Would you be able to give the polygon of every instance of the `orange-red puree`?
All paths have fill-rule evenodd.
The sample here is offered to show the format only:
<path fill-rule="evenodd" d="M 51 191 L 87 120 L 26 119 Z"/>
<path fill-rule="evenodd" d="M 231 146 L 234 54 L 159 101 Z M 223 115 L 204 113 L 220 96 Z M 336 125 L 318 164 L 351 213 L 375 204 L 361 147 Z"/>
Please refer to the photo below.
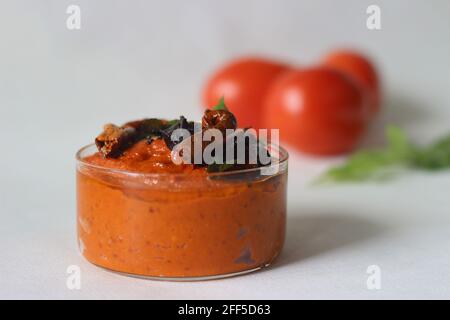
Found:
<path fill-rule="evenodd" d="M 269 265 L 281 251 L 285 235 L 286 213 L 286 190 L 287 170 L 271 176 L 256 177 L 250 173 L 230 173 L 222 177 L 209 174 L 204 168 L 191 165 L 177 165 L 172 162 L 169 149 L 161 138 L 149 143 L 145 139 L 135 144 L 116 159 L 105 158 L 98 152 L 80 159 L 77 172 L 78 236 L 83 255 L 94 264 L 117 271 L 140 275 L 159 277 L 202 277 L 230 274 Z"/>

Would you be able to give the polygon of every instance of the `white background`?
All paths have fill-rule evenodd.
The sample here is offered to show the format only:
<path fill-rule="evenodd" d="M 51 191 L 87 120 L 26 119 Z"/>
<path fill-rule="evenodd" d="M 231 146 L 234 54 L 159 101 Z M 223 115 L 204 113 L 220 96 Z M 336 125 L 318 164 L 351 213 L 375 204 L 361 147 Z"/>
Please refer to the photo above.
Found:
<path fill-rule="evenodd" d="M 175 117 L 182 114 L 192 119 L 200 117 L 200 89 L 208 73 L 222 62 L 239 55 L 255 53 L 276 57 L 303 66 L 312 64 L 330 49 L 345 46 L 357 47 L 370 53 L 377 61 L 383 76 L 385 92 L 384 111 L 363 144 L 372 145 L 382 142 L 382 127 L 386 122 L 401 125 L 417 142 L 426 142 L 450 130 L 450 1 L 259 1 L 91 1 L 71 0 L 26 1 L 0 0 L 0 7 L 0 186 L 0 298 L 250 298 L 450 298 L 450 172 L 431 174 L 408 172 L 389 182 L 314 188 L 309 182 L 328 165 L 340 159 L 323 160 L 292 153 L 290 166 L 288 231 L 284 253 L 273 268 L 254 274 L 225 280 L 193 283 L 174 283 L 142 280 L 120 276 L 91 266 L 78 254 L 75 235 L 74 155 L 78 148 L 90 142 L 106 121 L 119 123 L 139 117 Z M 381 6 L 382 31 L 369 31 L 366 27 L 366 7 L 373 2 Z M 69 31 L 66 27 L 66 9 L 69 4 L 78 4 L 83 12 L 81 30 Z M 66 289 L 66 267 L 79 264 L 82 274 L 82 287 L 80 291 Z M 373 291 L 366 289 L 367 267 L 373 263 L 381 267 L 382 290 Z"/>

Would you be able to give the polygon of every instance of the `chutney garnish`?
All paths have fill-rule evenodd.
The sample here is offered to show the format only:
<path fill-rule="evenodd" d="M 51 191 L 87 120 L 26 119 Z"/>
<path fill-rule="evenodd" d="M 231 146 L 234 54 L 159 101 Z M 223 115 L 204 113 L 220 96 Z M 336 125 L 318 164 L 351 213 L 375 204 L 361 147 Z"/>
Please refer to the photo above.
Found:
<path fill-rule="evenodd" d="M 113 124 L 106 124 L 102 133 L 95 138 L 95 143 L 98 149 L 102 154 L 105 158 L 114 158 L 120 156 L 122 152 L 134 143 L 138 134 L 136 129 L 132 127 L 120 127 Z"/>
<path fill-rule="evenodd" d="M 109 124 L 105 125 L 104 130 L 95 140 L 96 145 L 100 153 L 106 158 L 116 158 L 121 156 L 123 152 L 134 144 L 146 138 L 148 144 L 152 143 L 155 139 L 163 139 L 167 147 L 171 150 L 178 144 L 185 140 L 190 139 L 191 143 L 191 150 L 195 151 L 194 144 L 195 137 L 199 138 L 203 137 L 204 132 L 210 129 L 218 129 L 222 133 L 223 141 L 223 159 L 218 159 L 219 161 L 209 165 L 204 162 L 194 166 L 205 166 L 208 172 L 219 172 L 248 169 L 263 166 L 259 153 L 260 148 L 264 148 L 270 158 L 267 147 L 260 142 L 257 136 L 252 136 L 252 138 L 245 136 L 249 128 L 237 130 L 237 121 L 234 115 L 230 112 L 225 104 L 223 96 L 217 105 L 211 109 L 205 110 L 201 123 L 201 132 L 195 132 L 196 124 L 192 121 L 188 121 L 183 115 L 179 119 L 169 120 L 150 118 L 128 122 L 119 127 L 113 124 Z M 245 161 L 238 157 L 238 140 L 244 138 L 245 148 Z M 188 131 L 189 137 L 184 136 L 174 140 L 173 134 L 176 129 L 184 129 Z M 231 147 L 234 151 L 234 158 L 231 164 L 226 158 L 227 148 Z M 257 152 L 256 163 L 250 163 L 250 152 Z M 202 155 L 205 148 L 213 141 L 202 141 Z M 232 135 L 227 129 L 234 130 Z M 195 158 L 192 152 L 191 160 Z"/>
<path fill-rule="evenodd" d="M 161 136 L 164 140 L 168 148 L 171 150 L 173 149 L 175 145 L 179 144 L 183 139 L 173 140 L 172 137 L 173 132 L 178 129 L 185 129 L 189 131 L 190 135 L 194 135 L 194 122 L 190 121 L 186 121 L 188 120 L 183 116 L 180 116 L 180 120 L 175 120 L 170 122 L 171 124 L 170 126 L 164 129 L 160 130 L 160 134 Z"/>

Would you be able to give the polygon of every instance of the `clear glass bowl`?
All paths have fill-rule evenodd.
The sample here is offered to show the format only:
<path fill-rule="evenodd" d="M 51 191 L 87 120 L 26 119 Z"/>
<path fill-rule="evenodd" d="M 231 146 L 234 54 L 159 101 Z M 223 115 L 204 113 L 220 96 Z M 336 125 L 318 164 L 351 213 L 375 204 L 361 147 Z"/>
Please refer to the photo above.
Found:
<path fill-rule="evenodd" d="M 81 149 L 77 154 L 77 226 L 80 251 L 86 259 L 98 266 L 130 275 L 169 280 L 201 280 L 231 276 L 261 269 L 271 264 L 281 251 L 285 237 L 288 153 L 280 147 L 271 146 L 279 155 L 268 174 L 268 167 L 260 168 L 203 175 L 162 173 L 152 174 L 113 169 L 91 164 L 83 159 L 97 151 L 93 144 Z"/>

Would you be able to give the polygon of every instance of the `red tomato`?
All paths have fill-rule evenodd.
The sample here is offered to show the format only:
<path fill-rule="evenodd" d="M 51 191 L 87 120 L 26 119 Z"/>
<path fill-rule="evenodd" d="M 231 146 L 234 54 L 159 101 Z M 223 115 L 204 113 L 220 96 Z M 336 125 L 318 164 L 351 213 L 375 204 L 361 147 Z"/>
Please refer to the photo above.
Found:
<path fill-rule="evenodd" d="M 379 111 L 381 98 L 380 81 L 374 64 L 366 57 L 356 52 L 345 50 L 333 52 L 323 60 L 323 65 L 338 69 L 353 77 L 361 83 L 368 97 L 371 114 L 374 115 Z"/>
<path fill-rule="evenodd" d="M 339 71 L 324 67 L 319 67 L 298 71 L 292 71 L 288 72 L 278 79 L 269 90 L 264 106 L 264 122 L 268 128 L 280 128 L 280 139 L 304 152 L 319 155 L 327 155 L 343 153 L 352 150 L 365 130 L 368 116 L 368 112 L 364 96 L 358 85 L 349 77 Z"/>
<path fill-rule="evenodd" d="M 259 128 L 260 126 L 262 104 L 267 90 L 272 81 L 281 73 L 287 69 L 285 65 L 259 58 L 250 57 L 233 61 L 218 70 L 207 82 L 203 92 L 203 103 L 205 108 L 210 108 L 216 104 L 223 95 L 226 104 L 230 111 L 234 113 L 240 127 L 248 127 Z"/>

